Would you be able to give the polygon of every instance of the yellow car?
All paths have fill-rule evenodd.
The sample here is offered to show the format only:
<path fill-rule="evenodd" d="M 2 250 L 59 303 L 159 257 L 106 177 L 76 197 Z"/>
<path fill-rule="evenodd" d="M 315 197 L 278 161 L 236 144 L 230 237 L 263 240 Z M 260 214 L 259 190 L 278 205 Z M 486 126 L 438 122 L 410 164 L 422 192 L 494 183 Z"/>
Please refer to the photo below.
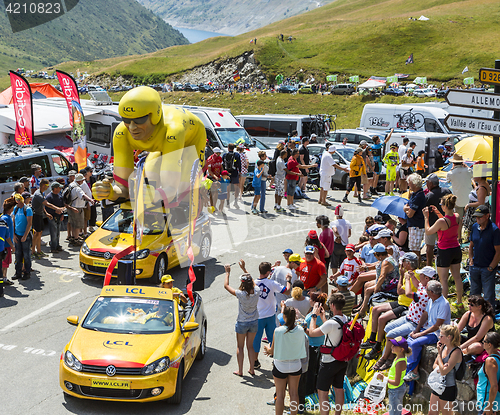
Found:
<path fill-rule="evenodd" d="M 60 385 L 65 394 L 80 398 L 99 400 L 134 401 L 141 402 L 168 399 L 170 403 L 180 403 L 182 395 L 182 384 L 195 359 L 203 360 L 206 350 L 207 321 L 200 295 L 194 291 L 194 302 L 182 307 L 174 299 L 170 289 L 152 287 L 119 285 L 104 287 L 80 322 L 78 316 L 70 316 L 66 320 L 77 328 L 70 341 L 65 347 L 60 359 L 59 372 Z"/>
<path fill-rule="evenodd" d="M 166 210 L 162 208 L 151 209 L 145 212 L 145 225 L 141 244 L 137 246 L 136 257 L 136 279 L 150 278 L 154 284 L 159 284 L 162 276 L 170 269 L 188 260 L 187 256 L 189 225 L 189 206 L 181 204 L 177 207 Z M 115 254 L 134 244 L 133 232 L 133 213 L 130 203 L 125 203 L 93 233 L 87 238 L 80 251 L 80 266 L 85 274 L 104 276 L 109 263 Z M 204 211 L 197 217 L 193 240 L 193 252 L 199 263 L 207 260 L 210 254 L 212 239 L 210 219 Z M 122 259 L 133 259 L 133 252 Z M 117 266 L 113 271 L 113 277 L 117 277 Z"/>

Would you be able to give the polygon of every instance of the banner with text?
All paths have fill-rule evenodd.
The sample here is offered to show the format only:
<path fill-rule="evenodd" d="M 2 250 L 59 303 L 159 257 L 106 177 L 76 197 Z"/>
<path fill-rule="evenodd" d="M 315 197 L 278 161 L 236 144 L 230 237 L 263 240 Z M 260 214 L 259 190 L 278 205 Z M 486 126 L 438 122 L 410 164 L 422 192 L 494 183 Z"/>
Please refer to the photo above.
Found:
<path fill-rule="evenodd" d="M 9 71 L 16 122 L 15 137 L 15 142 L 20 145 L 31 145 L 33 142 L 34 131 L 33 124 L 33 118 L 32 95 L 30 86 L 28 82 L 24 77 L 17 73 L 12 71 Z"/>
<path fill-rule="evenodd" d="M 330 82 L 337 82 L 337 79 L 338 75 L 328 75 L 326 78 L 327 81 Z"/>
<path fill-rule="evenodd" d="M 359 76 L 355 75 L 357 76 L 351 76 L 349 79 L 349 81 L 355 83 L 359 83 Z"/>
<path fill-rule="evenodd" d="M 386 79 L 388 84 L 394 83 L 398 82 L 398 78 L 395 74 L 394 76 L 390 76 Z"/>
<path fill-rule="evenodd" d="M 464 81 L 464 85 L 473 85 L 474 83 L 474 78 L 472 77 L 466 77 L 468 78 L 464 78 L 463 83 Z"/>
<path fill-rule="evenodd" d="M 72 101 L 80 102 L 77 84 L 73 77 L 67 73 L 56 69 L 56 73 L 61 89 L 66 101 L 69 113 L 70 124 L 73 128 Z"/>

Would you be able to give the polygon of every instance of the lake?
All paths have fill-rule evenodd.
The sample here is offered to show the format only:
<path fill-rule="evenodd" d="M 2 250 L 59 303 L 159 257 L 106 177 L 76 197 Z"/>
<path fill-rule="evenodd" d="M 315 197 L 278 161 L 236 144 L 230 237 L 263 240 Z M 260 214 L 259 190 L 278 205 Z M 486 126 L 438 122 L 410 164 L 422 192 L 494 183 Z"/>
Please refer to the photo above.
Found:
<path fill-rule="evenodd" d="M 229 36 L 229 35 L 213 32 L 199 30 L 177 27 L 173 27 L 180 32 L 188 39 L 190 43 L 196 43 L 201 41 L 212 37 L 223 36 Z"/>

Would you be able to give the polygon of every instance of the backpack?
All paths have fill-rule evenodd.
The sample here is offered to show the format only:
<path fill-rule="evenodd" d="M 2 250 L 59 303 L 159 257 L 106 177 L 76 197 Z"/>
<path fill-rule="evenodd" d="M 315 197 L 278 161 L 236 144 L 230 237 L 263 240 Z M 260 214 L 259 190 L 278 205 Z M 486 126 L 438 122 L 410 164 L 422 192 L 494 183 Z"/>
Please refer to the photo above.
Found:
<path fill-rule="evenodd" d="M 341 326 L 342 336 L 340 343 L 336 346 L 329 347 L 325 346 L 320 346 L 320 352 L 326 354 L 330 354 L 335 360 L 347 362 L 354 358 L 358 354 L 363 339 L 365 335 L 365 330 L 359 322 L 355 323 L 351 332 L 350 328 L 351 322 L 344 323 L 341 319 L 337 317 L 332 318 Z M 332 344 L 327 336 L 328 341 Z"/>
<path fill-rule="evenodd" d="M 74 184 L 72 183 L 64 189 L 62 193 L 62 198 L 65 205 L 71 205 L 71 204 L 76 198 L 75 199 L 71 199 L 71 194 L 72 190 L 77 186 L 72 185 Z"/>
<path fill-rule="evenodd" d="M 464 379 L 466 369 L 466 365 L 465 360 L 463 353 L 462 354 L 462 359 L 458 369 L 456 369 L 455 374 L 455 378 L 460 381 Z M 455 349 L 459 349 L 459 347 L 455 347 L 450 353 L 449 355 L 451 355 Z"/>
<path fill-rule="evenodd" d="M 235 157 L 234 153 L 229 152 L 231 153 L 225 153 L 223 162 L 224 170 L 227 170 L 228 173 L 232 173 L 235 169 Z"/>
<path fill-rule="evenodd" d="M 27 207 L 25 204 L 23 207 L 23 212 L 24 216 L 27 216 Z M 19 209 L 19 208 L 20 207 L 16 206 L 13 213 L 14 215 L 14 217 L 17 213 Z"/>

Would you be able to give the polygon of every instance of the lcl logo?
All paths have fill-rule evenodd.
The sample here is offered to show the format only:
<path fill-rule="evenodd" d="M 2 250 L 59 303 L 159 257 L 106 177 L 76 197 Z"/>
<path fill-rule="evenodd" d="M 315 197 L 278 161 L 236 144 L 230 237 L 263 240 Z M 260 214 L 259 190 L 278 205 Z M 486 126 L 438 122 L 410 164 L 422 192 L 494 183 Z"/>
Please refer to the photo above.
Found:
<path fill-rule="evenodd" d="M 135 112 L 134 108 L 132 107 L 124 107 L 123 110 L 125 112 Z"/>

